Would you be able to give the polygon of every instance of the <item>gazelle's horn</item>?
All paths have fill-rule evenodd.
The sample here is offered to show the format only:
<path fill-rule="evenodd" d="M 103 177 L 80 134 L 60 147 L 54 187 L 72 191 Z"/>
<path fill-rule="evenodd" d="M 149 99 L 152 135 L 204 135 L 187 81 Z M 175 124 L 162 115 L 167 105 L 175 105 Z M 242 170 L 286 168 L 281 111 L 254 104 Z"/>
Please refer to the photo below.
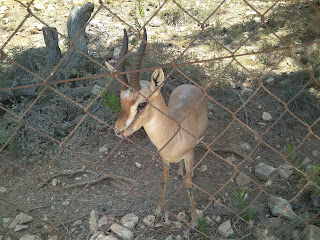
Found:
<path fill-rule="evenodd" d="M 125 70 L 126 59 L 123 59 L 127 53 L 128 51 L 128 38 L 127 33 L 125 28 L 124 30 L 124 34 L 122 46 L 118 61 L 118 64 L 121 60 L 122 62 L 119 64 L 118 69 L 119 73 L 122 73 L 126 71 Z M 118 77 L 118 78 L 121 82 L 120 83 L 119 81 L 121 90 L 126 90 L 127 88 L 128 87 L 121 83 L 122 82 L 128 85 L 129 85 L 129 83 L 126 74 L 119 74 Z"/>
<path fill-rule="evenodd" d="M 142 41 L 139 48 L 134 57 L 133 66 L 132 70 L 139 70 L 141 67 L 142 62 L 145 52 L 146 47 L 146 43 L 143 41 Z M 130 86 L 137 91 L 138 91 L 141 89 L 140 82 L 140 72 L 135 72 L 130 74 Z M 145 28 L 144 30 L 143 38 L 146 42 L 147 40 L 147 33 Z"/>

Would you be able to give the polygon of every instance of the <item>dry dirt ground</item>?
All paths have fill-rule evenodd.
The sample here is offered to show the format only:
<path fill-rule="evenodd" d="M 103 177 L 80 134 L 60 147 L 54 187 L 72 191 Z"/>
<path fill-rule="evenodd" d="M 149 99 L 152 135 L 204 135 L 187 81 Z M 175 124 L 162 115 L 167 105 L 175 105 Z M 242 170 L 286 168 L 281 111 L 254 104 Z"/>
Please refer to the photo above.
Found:
<path fill-rule="evenodd" d="M 285 42 L 299 46 L 287 51 L 284 44 L 263 25 L 258 14 L 243 1 L 225 1 L 217 11 L 206 23 L 206 29 L 218 42 L 214 41 L 204 33 L 199 34 L 202 27 L 170 0 L 146 26 L 152 47 L 170 59 L 176 59 L 187 49 L 177 63 L 200 61 L 190 65 L 182 66 L 169 77 L 163 89 L 163 94 L 166 100 L 174 87 L 191 80 L 206 89 L 209 106 L 209 129 L 205 137 L 195 150 L 194 194 L 198 209 L 202 210 L 204 216 L 214 220 L 205 227 L 206 234 L 212 238 L 218 238 L 216 216 L 221 216 L 221 222 L 232 221 L 235 239 L 254 239 L 254 228 L 227 210 L 214 208 L 213 203 L 218 200 L 224 205 L 236 212 L 234 195 L 239 188 L 235 180 L 241 171 L 253 180 L 244 187 L 255 212 L 252 224 L 261 228 L 261 219 L 270 214 L 266 200 L 271 196 L 280 196 L 291 201 L 294 211 L 303 212 L 308 208 L 312 214 L 320 214 L 311 207 L 310 192 L 300 191 L 296 186 L 299 181 L 299 174 L 295 169 L 293 175 L 285 181 L 275 175 L 270 183 L 265 185 L 254 174 L 255 168 L 261 161 L 277 169 L 285 163 L 284 156 L 289 156 L 288 146 L 293 144 L 299 162 L 308 157 L 314 166 L 320 159 L 311 153 L 320 149 L 320 103 L 319 74 L 315 69 L 319 62 L 319 38 L 320 20 L 315 17 L 313 8 L 304 1 L 250 1 L 253 7 L 263 14 L 274 4 L 276 5 L 265 14 L 264 22 Z M 13 218 L 22 210 L 34 218 L 27 229 L 16 232 L 12 229 L 0 228 L 3 239 L 18 239 L 26 233 L 37 234 L 47 240 L 49 235 L 62 239 L 87 239 L 90 234 L 88 221 L 91 210 L 97 210 L 115 220 L 128 213 L 135 213 L 140 219 L 152 213 L 158 201 L 162 178 L 162 163 L 143 128 L 127 139 L 118 139 L 112 128 L 118 115 L 109 110 L 100 98 L 88 109 L 99 121 L 85 114 L 82 109 L 51 90 L 47 91 L 23 118 L 24 123 L 16 130 L 20 120 L 7 111 L 0 110 L 0 148 L 0 172 L 0 187 L 7 189 L 0 196 L 0 219 Z M 41 29 L 44 24 L 31 15 L 7 44 L 6 42 L 27 14 L 26 8 L 17 2 L 0 0 L 0 24 L 1 46 L 6 45 L 3 49 L 12 59 L 44 78 L 47 74 L 44 44 Z M 91 57 L 102 64 L 106 61 L 113 63 L 115 53 L 120 45 L 124 23 L 95 2 L 94 14 L 99 10 L 86 28 L 88 47 L 93 50 Z M 108 71 L 89 61 L 80 72 L 75 72 L 74 77 L 89 77 L 89 79 L 54 86 L 58 91 L 86 108 L 95 97 L 93 89 L 105 86 L 112 78 L 90 78 Z M 162 5 L 151 1 L 142 1 L 140 10 L 138 1 L 106 1 L 105 6 L 135 28 L 145 23 Z M 66 24 L 69 11 L 74 1 L 35 1 L 31 8 L 34 14 L 50 26 L 56 27 L 59 32 L 66 34 Z M 178 213 L 185 212 L 190 216 L 189 199 L 182 180 L 178 178 L 176 165 L 172 165 L 165 206 L 171 221 L 175 221 Z M 140 224 L 133 230 L 138 239 L 164 239 L 170 235 L 175 236 L 182 235 L 189 229 L 185 221 L 180 229 L 170 226 L 144 228 Z M 203 22 L 221 2 L 191 1 L 179 1 L 189 14 Z M 1 88 L 10 87 L 12 82 L 26 73 L 10 62 L 1 59 Z M 1 104 L 1 106 L 20 117 L 37 97 L 20 97 Z M 171 62 L 148 48 L 143 68 L 167 65 Z M 94 184 L 64 188 L 71 185 L 108 174 L 121 176 L 134 180 L 134 186 L 130 182 L 109 178 Z M 205 147 L 209 145 L 211 150 L 228 148 L 243 154 L 246 160 L 229 152 L 218 152 L 214 154 Z M 109 92 L 118 96 L 119 92 L 117 83 L 110 83 Z M 65 52 L 69 43 L 60 35 L 60 48 Z M 206 239 L 199 233 L 193 232 L 189 239 Z M 262 119 L 263 112 L 271 113 L 272 119 L 268 121 Z M 129 33 L 131 47 L 136 39 L 131 29 Z M 237 58 L 223 58 L 236 49 Z M 144 71 L 141 76 L 149 79 L 153 71 Z M 289 114 L 280 100 L 287 104 L 289 100 L 288 108 L 294 115 Z M 163 70 L 168 75 L 173 68 L 168 67 Z M 66 174 L 78 170 L 83 171 L 72 175 Z M 76 95 L 77 88 L 85 93 Z M 245 55 L 260 50 L 260 54 Z M 74 4 L 80 5 L 85 1 L 78 1 Z M 311 78 L 309 68 L 315 76 Z M 73 224 L 80 219 L 81 224 Z M 61 147 L 59 142 L 66 140 Z M 311 1 L 317 8 L 316 1 Z M 261 88 L 260 79 L 265 89 Z M 45 133 L 50 139 L 40 133 Z"/>

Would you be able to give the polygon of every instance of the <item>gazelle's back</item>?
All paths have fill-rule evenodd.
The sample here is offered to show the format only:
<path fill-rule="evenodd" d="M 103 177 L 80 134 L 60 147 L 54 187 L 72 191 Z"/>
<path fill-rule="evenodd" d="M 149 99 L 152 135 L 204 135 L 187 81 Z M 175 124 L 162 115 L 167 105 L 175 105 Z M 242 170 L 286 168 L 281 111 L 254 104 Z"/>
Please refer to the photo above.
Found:
<path fill-rule="evenodd" d="M 193 85 L 184 84 L 177 87 L 172 93 L 170 97 L 168 105 L 169 115 L 173 118 L 180 123 L 181 121 L 181 126 L 189 132 L 194 136 L 200 138 L 204 136 L 207 131 L 208 125 L 208 115 L 207 117 L 208 107 L 207 102 L 204 94 L 201 89 Z"/>

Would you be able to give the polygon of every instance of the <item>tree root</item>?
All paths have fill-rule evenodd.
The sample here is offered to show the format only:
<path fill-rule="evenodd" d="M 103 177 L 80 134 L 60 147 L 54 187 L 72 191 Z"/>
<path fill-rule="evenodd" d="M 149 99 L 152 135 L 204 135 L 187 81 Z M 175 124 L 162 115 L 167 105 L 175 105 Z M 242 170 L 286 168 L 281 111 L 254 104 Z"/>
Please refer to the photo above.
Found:
<path fill-rule="evenodd" d="M 126 182 L 132 185 L 135 184 L 135 181 L 126 177 L 121 176 L 117 175 L 110 174 L 106 175 L 103 175 L 96 178 L 92 180 L 83 181 L 78 183 L 72 184 L 65 186 L 62 187 L 63 190 L 78 187 L 83 186 L 89 184 L 89 185 L 98 183 L 106 179 L 112 179 L 116 181 L 121 181 Z M 83 169 L 81 169 L 77 170 L 68 172 L 60 173 L 54 175 L 45 181 L 40 187 L 42 187 L 48 183 L 50 181 L 55 178 L 60 176 L 73 175 L 81 173 L 85 173 L 95 175 L 98 173 L 95 171 Z"/>

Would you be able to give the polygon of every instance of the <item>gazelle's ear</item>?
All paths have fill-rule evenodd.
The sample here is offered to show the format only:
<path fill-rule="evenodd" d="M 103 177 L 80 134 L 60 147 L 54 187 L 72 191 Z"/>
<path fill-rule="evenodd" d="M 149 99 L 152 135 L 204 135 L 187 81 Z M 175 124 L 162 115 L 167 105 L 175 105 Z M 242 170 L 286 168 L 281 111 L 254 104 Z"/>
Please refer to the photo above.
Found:
<path fill-rule="evenodd" d="M 165 78 L 164 75 L 164 73 L 162 69 L 156 69 L 152 75 L 151 77 L 150 90 L 153 91 L 158 87 L 158 90 L 160 91 L 161 88 Z M 159 87 L 157 86 L 161 86 Z"/>

